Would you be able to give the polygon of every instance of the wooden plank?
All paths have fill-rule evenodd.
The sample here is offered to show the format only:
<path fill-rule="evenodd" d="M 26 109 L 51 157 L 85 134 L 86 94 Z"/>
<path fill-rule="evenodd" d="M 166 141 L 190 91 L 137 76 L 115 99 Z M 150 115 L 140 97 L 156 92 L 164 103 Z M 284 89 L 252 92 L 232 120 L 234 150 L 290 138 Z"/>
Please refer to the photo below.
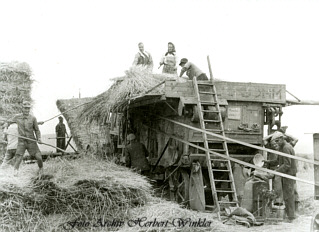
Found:
<path fill-rule="evenodd" d="M 245 101 L 262 102 L 267 102 L 286 103 L 286 92 L 285 85 L 272 84 L 254 83 L 227 82 L 216 82 L 217 93 L 221 94 L 222 98 L 229 100 Z"/>
<path fill-rule="evenodd" d="M 215 82 L 217 93 L 219 97 L 227 100 L 240 101 L 263 102 L 286 104 L 286 90 L 285 85 L 279 84 L 250 83 L 236 82 L 231 82 L 219 81 Z M 194 96 L 194 91 L 190 80 L 184 83 L 180 83 L 173 81 L 166 81 L 164 91 L 165 89 L 165 97 Z M 178 91 L 178 95 L 176 94 Z"/>
<path fill-rule="evenodd" d="M 315 200 L 319 200 L 319 169 L 319 165 L 314 165 L 314 181 L 316 185 L 314 191 Z M 319 133 L 315 133 L 314 135 L 313 133 L 313 137 L 314 155 L 314 161 L 319 161 Z"/>

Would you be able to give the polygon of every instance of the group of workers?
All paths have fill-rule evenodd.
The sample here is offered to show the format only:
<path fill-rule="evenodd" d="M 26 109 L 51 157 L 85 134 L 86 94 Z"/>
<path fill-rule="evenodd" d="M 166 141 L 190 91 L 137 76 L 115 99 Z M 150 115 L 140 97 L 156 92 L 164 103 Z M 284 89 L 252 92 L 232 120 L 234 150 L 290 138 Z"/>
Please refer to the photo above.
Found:
<path fill-rule="evenodd" d="M 37 162 L 39 168 L 38 173 L 39 176 L 43 175 L 43 162 L 41 152 L 37 143 L 42 144 L 41 135 L 39 128 L 44 122 L 38 122 L 36 118 L 30 114 L 31 103 L 28 101 L 24 101 L 22 104 L 22 113 L 16 115 L 10 119 L 5 122 L 4 127 L 3 139 L 2 142 L 6 144 L 6 152 L 2 163 L 0 168 L 6 168 L 9 164 L 13 165 L 14 169 L 14 176 L 18 176 L 18 171 L 24 154 L 27 150 L 30 156 L 36 158 Z M 57 152 L 61 152 L 61 150 L 65 151 L 65 135 L 69 135 L 67 133 L 65 124 L 63 123 L 63 119 L 60 115 L 59 122 L 56 126 L 55 131 L 56 129 Z"/>
<path fill-rule="evenodd" d="M 169 74 L 173 74 L 177 75 L 178 58 L 177 58 L 174 44 L 170 41 L 168 44 L 168 49 L 166 53 L 162 57 L 159 63 L 159 68 L 163 65 L 162 73 Z M 196 75 L 197 80 L 208 80 L 207 75 L 194 64 L 191 62 L 189 62 L 187 58 L 182 58 L 179 63 L 182 68 L 179 77 L 182 77 L 185 72 L 189 79 L 193 79 Z M 134 59 L 133 66 L 139 66 L 143 67 L 151 73 L 153 69 L 153 61 L 152 57 L 150 53 L 144 50 L 144 45 L 141 41 L 138 45 L 139 50 Z"/>

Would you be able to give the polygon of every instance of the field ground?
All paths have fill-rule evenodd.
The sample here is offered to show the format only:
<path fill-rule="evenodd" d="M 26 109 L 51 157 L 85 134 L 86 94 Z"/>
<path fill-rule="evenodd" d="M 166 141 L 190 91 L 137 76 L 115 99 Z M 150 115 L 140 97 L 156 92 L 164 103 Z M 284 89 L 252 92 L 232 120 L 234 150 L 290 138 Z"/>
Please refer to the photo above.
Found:
<path fill-rule="evenodd" d="M 314 186 L 299 182 L 298 181 L 297 186 L 301 202 L 299 214 L 298 218 L 292 223 L 287 223 L 283 222 L 273 223 L 268 222 L 264 225 L 247 228 L 241 225 L 233 226 L 223 225 L 215 220 L 214 227 L 198 229 L 192 231 L 220 231 L 224 232 L 228 231 L 261 232 L 274 232 L 279 231 L 298 232 L 309 231 L 312 217 L 315 211 L 319 209 L 319 201 L 315 201 L 313 198 L 314 194 Z M 174 211 L 178 208 L 170 208 L 170 205 L 175 205 L 169 202 L 160 204 L 150 202 L 150 204 L 144 206 L 136 209 L 134 209 L 134 215 L 143 215 L 143 213 L 148 212 L 148 215 L 154 215 L 154 217 L 158 217 L 157 212 L 162 204 L 162 208 L 160 210 L 162 218 L 178 217 L 182 217 L 183 214 L 188 215 L 193 215 L 201 218 L 205 218 L 209 219 L 215 217 L 210 213 L 198 213 L 193 211 L 189 211 L 185 209 L 179 209 L 174 215 Z M 13 177 L 13 171 L 10 169 L 5 172 L 1 169 L 0 174 L 0 184 L 12 185 L 23 188 L 29 180 L 30 175 L 35 175 L 37 168 L 36 164 L 25 165 L 22 165 L 19 177 Z M 307 165 L 300 167 L 297 177 L 311 181 L 314 180 L 313 168 Z M 128 230 L 128 228 L 124 228 L 120 231 L 139 231 L 137 230 Z M 180 230 L 176 229 L 176 231 L 186 231 L 184 230 Z M 104 230 L 93 230 L 96 231 L 106 231 Z M 147 230 L 151 232 L 155 230 Z M 53 173 L 51 174 L 55 175 L 57 174 Z"/>

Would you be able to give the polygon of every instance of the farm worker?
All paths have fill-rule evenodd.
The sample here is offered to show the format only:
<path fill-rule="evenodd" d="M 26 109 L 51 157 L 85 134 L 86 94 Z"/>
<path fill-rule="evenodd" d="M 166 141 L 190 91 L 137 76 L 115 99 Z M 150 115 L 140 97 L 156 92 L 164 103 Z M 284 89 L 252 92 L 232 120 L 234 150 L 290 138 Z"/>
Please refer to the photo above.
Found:
<path fill-rule="evenodd" d="M 289 127 L 286 126 L 284 126 L 280 128 L 276 131 L 283 133 L 284 135 L 285 140 L 294 147 L 298 141 L 298 139 L 289 134 L 286 133 L 286 129 Z M 271 138 L 272 137 L 274 133 L 272 134 L 271 134 L 263 138 L 263 142 L 265 146 L 266 145 L 270 142 Z"/>
<path fill-rule="evenodd" d="M 136 137 L 134 134 L 130 134 L 127 136 L 127 140 L 131 143 L 125 147 L 125 158 L 126 166 L 129 167 L 135 168 L 138 172 L 144 175 L 147 175 L 150 169 L 150 166 L 147 159 L 148 155 L 148 152 L 144 144 L 137 141 L 136 142 Z"/>
<path fill-rule="evenodd" d="M 295 180 L 290 179 L 281 177 L 282 183 L 283 195 L 285 206 L 286 213 L 288 217 L 288 221 L 291 222 L 295 219 L 295 199 L 294 190 Z M 279 156 L 274 160 L 266 160 L 263 162 L 271 164 L 270 165 L 274 164 L 278 164 L 278 168 L 275 169 L 275 171 L 287 174 L 292 176 L 296 176 L 297 170 L 296 164 L 295 160 L 287 157 Z M 293 148 L 289 143 L 284 140 L 284 134 L 280 132 L 275 132 L 270 140 L 277 146 L 278 151 L 289 154 L 295 156 L 295 153 Z"/>
<path fill-rule="evenodd" d="M 65 124 L 63 122 L 63 117 L 59 116 L 58 119 L 59 119 L 59 123 L 57 124 L 55 129 L 56 133 L 56 146 L 61 149 L 64 150 L 65 150 L 65 142 L 66 140 L 65 135 L 69 136 L 68 135 L 68 133 L 67 133 Z M 61 152 L 58 150 L 57 148 L 57 152 Z"/>
<path fill-rule="evenodd" d="M 5 124 L 4 128 L 4 136 L 3 140 L 7 143 L 7 146 L 5 155 L 1 168 L 4 168 L 13 161 L 13 160 L 15 156 L 18 144 L 18 127 L 16 123 L 9 122 Z"/>
<path fill-rule="evenodd" d="M 133 61 L 133 66 L 140 66 L 144 67 L 151 72 L 152 72 L 153 68 L 153 62 L 152 57 L 150 53 L 144 50 L 144 45 L 141 41 L 138 45 L 139 49 L 139 51 L 135 56 L 134 63 Z"/>
<path fill-rule="evenodd" d="M 174 44 L 171 42 L 169 42 L 168 45 L 168 50 L 162 58 L 161 57 L 160 64 L 160 68 L 163 64 L 164 66 L 162 70 L 162 73 L 172 74 L 176 74 L 177 76 L 177 67 L 178 59 L 176 55 L 176 52 Z"/>
<path fill-rule="evenodd" d="M 31 105 L 29 101 L 24 101 L 22 105 L 22 114 L 18 114 L 13 117 L 10 121 L 16 122 L 18 126 L 18 131 L 19 135 L 30 139 L 37 140 L 36 142 L 21 138 L 18 138 L 18 144 L 16 154 L 17 159 L 14 165 L 14 175 L 17 176 L 19 167 L 24 155 L 26 149 L 30 155 L 30 156 L 34 156 L 37 160 L 38 166 L 39 168 L 38 175 L 43 175 L 43 163 L 41 153 L 37 144 L 37 143 L 42 144 L 41 138 L 41 134 L 38 125 L 37 120 L 34 116 L 30 114 Z"/>
<path fill-rule="evenodd" d="M 195 65 L 191 62 L 189 62 L 187 58 L 182 58 L 179 65 L 183 68 L 182 69 L 180 73 L 179 77 L 182 77 L 185 72 L 189 79 L 192 80 L 195 75 L 198 81 L 199 80 L 208 80 L 208 78 L 204 72 L 202 71 Z"/>
<path fill-rule="evenodd" d="M 268 144 L 271 144 L 270 148 L 271 147 L 272 148 L 277 145 L 274 145 L 272 141 L 271 143 L 270 141 L 273 135 L 279 132 L 283 133 L 284 134 L 284 138 L 288 144 L 289 143 L 293 148 L 295 146 L 298 141 L 298 139 L 291 135 L 286 133 L 286 131 L 288 127 L 287 126 L 283 126 L 278 129 L 278 131 L 263 138 L 263 141 L 266 147 L 267 147 Z M 296 210 L 297 212 L 299 203 L 300 203 L 299 196 L 297 189 L 297 185 L 296 182 L 294 187 L 295 199 L 295 212 Z M 283 177 L 277 176 L 276 175 L 273 183 L 275 184 L 273 185 L 277 185 L 279 181 L 280 183 L 281 185 L 281 178 Z M 278 154 L 274 154 L 270 153 L 269 156 L 270 159 L 277 159 Z M 270 166 L 269 168 L 273 170 L 275 169 L 275 166 Z M 280 204 L 280 201 L 281 203 L 280 197 L 278 199 Z M 280 194 L 282 195 L 282 191 Z"/>

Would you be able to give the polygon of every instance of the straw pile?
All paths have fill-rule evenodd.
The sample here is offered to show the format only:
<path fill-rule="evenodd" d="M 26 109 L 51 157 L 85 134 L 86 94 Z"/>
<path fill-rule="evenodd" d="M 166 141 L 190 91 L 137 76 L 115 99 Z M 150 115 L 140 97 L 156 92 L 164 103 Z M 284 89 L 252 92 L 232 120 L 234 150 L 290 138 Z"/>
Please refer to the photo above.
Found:
<path fill-rule="evenodd" d="M 95 151 L 97 151 L 103 147 L 103 144 L 107 144 L 110 140 L 109 132 L 107 125 L 103 124 L 99 124 L 95 121 L 90 123 L 86 121 L 82 122 L 79 121 L 78 115 L 80 115 L 85 106 L 85 104 L 92 101 L 92 98 L 81 98 L 79 99 L 57 100 L 56 104 L 61 113 L 63 111 L 63 115 L 67 122 L 69 128 L 70 128 L 73 138 L 78 150 L 82 151 L 86 149 L 88 145 Z"/>
<path fill-rule="evenodd" d="M 116 82 L 110 87 L 110 89 L 94 98 L 92 103 L 89 103 L 84 109 L 80 116 L 81 121 L 88 120 L 89 122 L 96 121 L 103 122 L 107 121 L 108 116 L 110 111 L 117 112 L 115 111 L 121 112 L 128 102 L 130 98 L 141 95 L 151 89 L 158 84 L 165 80 L 177 78 L 169 74 L 153 74 L 149 72 L 144 69 L 137 66 L 138 67 L 132 67 L 126 71 L 124 77 L 117 78 L 111 79 Z M 162 89 L 160 85 L 159 87 L 150 92 L 152 94 L 162 94 Z"/>
<path fill-rule="evenodd" d="M 31 70 L 28 64 L 24 63 L 13 62 L 11 63 L 0 63 L 0 115 L 8 117 L 20 111 L 20 105 L 24 99 L 31 100 L 31 86 L 32 82 L 31 78 Z"/>
<path fill-rule="evenodd" d="M 33 80 L 30 78 L 32 74 L 30 66 L 26 63 L 14 62 L 9 63 L 0 63 L 0 138 L 2 138 L 2 125 L 7 119 L 20 112 L 20 107 L 23 100 L 27 100 L 31 101 L 31 87 Z M 0 159 L 4 149 L 0 143 Z"/>
<path fill-rule="evenodd" d="M 0 231 L 58 231 L 69 222 L 76 220 L 87 221 L 96 221 L 100 219 L 107 220 L 120 219 L 124 220 L 128 219 L 127 211 L 131 208 L 143 205 L 151 199 L 151 185 L 141 176 L 124 167 L 118 166 L 114 163 L 98 160 L 93 157 L 82 158 L 70 161 L 59 159 L 46 161 L 45 170 L 46 174 L 41 179 L 37 178 L 32 178 L 36 169 L 36 165 L 31 165 L 23 166 L 19 178 L 6 176 L 6 181 L 0 181 L 0 218 L 1 222 Z M 10 184 L 9 178 L 13 179 Z"/>
<path fill-rule="evenodd" d="M 211 213 L 201 213 L 188 210 L 175 203 L 162 200 L 153 196 L 153 192 L 149 183 L 146 178 L 124 167 L 119 166 L 111 162 L 92 157 L 82 156 L 78 159 L 72 160 L 57 158 L 49 160 L 45 163 L 45 175 L 40 179 L 34 177 L 37 169 L 37 164 L 22 165 L 19 177 L 12 177 L 12 170 L 0 170 L 0 208 L 0 231 L 63 231 L 67 230 L 74 231 L 103 231 L 113 230 L 127 231 L 156 230 L 174 231 L 178 229 L 185 231 L 211 231 L 218 227 L 219 230 L 226 227 L 216 220 L 216 215 Z M 170 221 L 167 227 L 156 226 L 142 227 L 137 224 L 133 225 L 135 221 L 146 216 L 147 221 Z M 193 222 L 206 220 L 211 222 L 209 226 L 202 227 L 185 225 L 182 229 L 178 224 L 178 219 L 189 220 Z M 99 221 L 108 222 L 116 221 L 124 223 L 115 225 L 109 225 L 94 227 L 92 223 L 98 223 Z M 88 222 L 87 227 L 79 222 Z M 171 225 L 174 219 L 176 223 Z"/>

